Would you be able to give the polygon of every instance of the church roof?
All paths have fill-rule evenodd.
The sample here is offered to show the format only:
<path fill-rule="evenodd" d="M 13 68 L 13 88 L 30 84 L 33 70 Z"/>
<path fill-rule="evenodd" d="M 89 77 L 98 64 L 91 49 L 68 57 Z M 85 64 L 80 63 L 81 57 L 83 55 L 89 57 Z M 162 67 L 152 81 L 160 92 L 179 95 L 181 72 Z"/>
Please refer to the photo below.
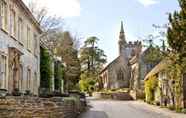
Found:
<path fill-rule="evenodd" d="M 101 70 L 100 74 L 104 72 L 106 70 L 108 70 L 106 69 L 110 67 L 109 66 L 116 62 L 121 56 L 119 56 L 111 62 Z"/>

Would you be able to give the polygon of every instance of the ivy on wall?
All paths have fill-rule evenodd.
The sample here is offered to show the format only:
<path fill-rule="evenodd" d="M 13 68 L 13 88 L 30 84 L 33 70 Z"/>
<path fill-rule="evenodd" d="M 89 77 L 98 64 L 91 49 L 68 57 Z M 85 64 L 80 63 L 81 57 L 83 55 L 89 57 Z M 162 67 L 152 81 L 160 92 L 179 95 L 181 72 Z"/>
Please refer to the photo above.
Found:
<path fill-rule="evenodd" d="M 40 84 L 40 88 L 46 88 L 50 89 L 52 85 L 51 86 L 52 80 L 51 82 L 53 72 L 52 69 L 52 60 L 49 53 L 47 49 L 41 47 L 40 50 L 40 79 L 41 77 Z"/>
<path fill-rule="evenodd" d="M 155 98 L 155 94 L 154 94 L 158 85 L 158 80 L 156 76 L 155 75 L 150 77 L 149 76 L 148 80 L 145 81 L 145 88 L 146 100 L 149 104 L 150 103 L 154 102 Z"/>
<path fill-rule="evenodd" d="M 183 75 L 185 72 L 186 63 L 184 62 L 186 62 L 186 58 L 184 57 L 180 57 L 179 54 L 173 54 L 173 53 L 169 55 L 169 58 L 168 58 L 171 63 L 167 68 L 167 70 L 166 68 L 168 74 L 169 80 L 171 83 L 170 89 L 172 94 L 173 99 L 172 102 L 173 100 L 173 105 L 175 108 L 175 109 L 179 111 L 182 107 L 182 101 L 183 85 Z"/>
<path fill-rule="evenodd" d="M 60 61 L 56 61 L 55 63 L 54 70 L 55 85 L 55 90 L 61 90 L 62 86 L 63 88 L 62 82 L 64 79 L 64 67 Z"/>

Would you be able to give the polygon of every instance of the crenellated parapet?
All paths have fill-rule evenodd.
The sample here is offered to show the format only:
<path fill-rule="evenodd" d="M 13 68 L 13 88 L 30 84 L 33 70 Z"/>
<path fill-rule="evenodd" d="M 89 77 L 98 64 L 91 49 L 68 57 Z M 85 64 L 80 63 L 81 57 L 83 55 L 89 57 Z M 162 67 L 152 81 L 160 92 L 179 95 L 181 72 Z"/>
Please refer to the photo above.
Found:
<path fill-rule="evenodd" d="M 138 41 L 131 42 L 133 41 L 129 41 L 126 45 L 125 47 L 127 48 L 131 48 L 142 47 L 142 42 L 137 40 Z"/>

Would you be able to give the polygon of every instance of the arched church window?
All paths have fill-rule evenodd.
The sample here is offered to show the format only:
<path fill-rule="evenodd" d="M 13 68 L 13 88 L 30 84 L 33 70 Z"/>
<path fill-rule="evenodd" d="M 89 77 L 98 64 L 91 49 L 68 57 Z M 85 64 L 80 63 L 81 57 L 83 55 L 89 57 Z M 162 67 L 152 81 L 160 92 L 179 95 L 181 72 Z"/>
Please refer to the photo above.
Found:
<path fill-rule="evenodd" d="M 120 69 L 117 74 L 117 79 L 120 80 L 124 80 L 124 75 L 122 70 Z"/>

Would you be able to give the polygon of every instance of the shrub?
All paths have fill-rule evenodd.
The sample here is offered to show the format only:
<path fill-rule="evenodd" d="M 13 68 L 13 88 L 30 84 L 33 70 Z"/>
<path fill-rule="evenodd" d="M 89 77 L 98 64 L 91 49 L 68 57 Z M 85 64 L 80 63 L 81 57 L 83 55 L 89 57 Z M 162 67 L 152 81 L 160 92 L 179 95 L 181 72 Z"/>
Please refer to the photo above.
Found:
<path fill-rule="evenodd" d="M 182 108 L 182 113 L 186 114 L 186 108 L 184 108 L 183 110 Z"/>
<path fill-rule="evenodd" d="M 156 76 L 151 76 L 153 77 L 149 77 L 148 80 L 145 81 L 145 89 L 146 101 L 150 103 L 154 101 L 155 98 L 154 93 L 155 92 L 157 85 L 158 87 L 158 80 Z"/>
<path fill-rule="evenodd" d="M 40 64 L 41 81 L 40 84 L 42 88 L 49 88 L 51 87 L 51 83 L 52 73 L 53 75 L 52 70 L 52 61 L 49 53 L 47 49 L 43 48 L 41 48 Z"/>
<path fill-rule="evenodd" d="M 173 110 L 171 111 L 175 110 L 175 107 L 173 105 L 170 105 L 169 107 L 168 105 L 168 109 Z"/>

